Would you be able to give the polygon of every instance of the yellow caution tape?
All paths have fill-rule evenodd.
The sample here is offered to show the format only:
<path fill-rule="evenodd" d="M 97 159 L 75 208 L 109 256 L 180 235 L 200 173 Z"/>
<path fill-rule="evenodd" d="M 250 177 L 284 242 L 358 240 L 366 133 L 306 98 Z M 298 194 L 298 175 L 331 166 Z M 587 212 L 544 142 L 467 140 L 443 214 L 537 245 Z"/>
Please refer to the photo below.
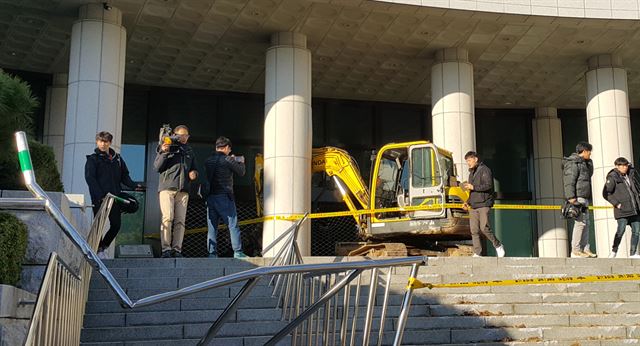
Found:
<path fill-rule="evenodd" d="M 437 288 L 458 288 L 467 287 L 490 286 L 502 286 L 525 285 L 550 284 L 573 283 L 586 283 L 612 281 L 629 281 L 640 280 L 640 274 L 613 274 L 611 275 L 599 275 L 587 276 L 565 277 L 541 278 L 525 279 L 503 280 L 480 281 L 438 284 L 424 283 L 413 277 L 409 279 L 407 289 L 415 289 L 426 288 L 430 289 Z"/>
<path fill-rule="evenodd" d="M 431 210 L 448 209 L 463 209 L 463 204 L 459 203 L 447 203 L 440 204 L 413 206 L 372 209 L 364 209 L 353 211 L 344 211 L 332 212 L 312 213 L 307 216 L 310 219 L 316 219 L 340 217 L 365 215 L 368 214 L 374 214 L 400 212 L 410 212 Z M 241 226 L 259 223 L 275 220 L 282 221 L 296 221 L 303 218 L 305 214 L 291 214 L 287 215 L 273 215 L 254 218 L 239 221 L 237 225 Z M 507 204 L 495 204 L 492 208 L 498 210 L 560 210 L 562 207 L 555 205 L 529 205 Z M 206 227 L 186 230 L 186 234 L 191 234 L 195 233 L 206 232 Z M 593 210 L 608 209 L 613 208 L 610 206 L 590 206 L 589 209 Z M 159 234 L 152 234 L 146 235 L 145 238 L 159 238 Z"/>

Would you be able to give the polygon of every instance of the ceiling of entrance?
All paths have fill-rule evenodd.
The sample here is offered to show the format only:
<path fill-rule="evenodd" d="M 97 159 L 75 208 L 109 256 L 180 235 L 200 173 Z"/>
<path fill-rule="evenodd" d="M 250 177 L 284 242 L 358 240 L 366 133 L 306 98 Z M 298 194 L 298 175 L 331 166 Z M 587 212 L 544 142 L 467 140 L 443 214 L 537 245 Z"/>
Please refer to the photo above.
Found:
<path fill-rule="evenodd" d="M 297 0 L 115 0 L 108 2 L 123 11 L 123 22 L 128 32 L 126 82 L 137 84 L 260 93 L 264 90 L 264 62 L 270 34 L 279 31 L 297 31 L 306 35 L 313 58 L 313 95 L 317 97 L 419 103 L 430 104 L 430 70 L 436 49 L 455 46 L 467 48 L 474 67 L 476 107 L 524 107 L 539 106 L 584 107 L 586 59 L 595 54 L 619 53 L 628 71 L 629 97 L 633 107 L 640 107 L 640 21 L 608 20 L 532 16 L 452 10 L 360 0 L 321 1 Z M 0 67 L 50 73 L 67 71 L 71 27 L 77 15 L 77 7 L 89 0 L 0 0 Z"/>

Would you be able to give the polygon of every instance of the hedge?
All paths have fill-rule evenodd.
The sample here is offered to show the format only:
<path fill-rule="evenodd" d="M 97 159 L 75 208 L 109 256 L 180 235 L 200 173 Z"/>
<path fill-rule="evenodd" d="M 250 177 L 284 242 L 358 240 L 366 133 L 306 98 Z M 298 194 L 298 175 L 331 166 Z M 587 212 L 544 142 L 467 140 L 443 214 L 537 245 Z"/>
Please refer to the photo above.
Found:
<path fill-rule="evenodd" d="M 14 215 L 4 212 L 0 212 L 0 284 L 16 285 L 20 279 L 21 274 L 22 262 L 26 252 L 27 242 L 27 226 Z"/>
<path fill-rule="evenodd" d="M 39 142 L 29 140 L 29 147 L 37 182 L 45 191 L 52 191 L 63 192 L 63 186 L 59 172 L 57 168 L 54 154 L 52 148 Z M 0 190 L 25 190 L 24 180 L 20 168 L 16 150 L 14 148 L 7 150 L 6 155 L 0 156 L 0 186 Z"/>
<path fill-rule="evenodd" d="M 0 190 L 6 189 L 8 190 L 25 189 L 24 184 L 17 157 L 14 133 L 19 130 L 24 131 L 32 138 L 33 109 L 38 106 L 38 101 L 32 94 L 29 85 L 25 82 L 0 70 Z M 37 180 L 43 189 L 50 191 L 63 191 L 62 183 L 56 165 L 54 154 L 50 147 L 31 140 L 29 144 Z"/>

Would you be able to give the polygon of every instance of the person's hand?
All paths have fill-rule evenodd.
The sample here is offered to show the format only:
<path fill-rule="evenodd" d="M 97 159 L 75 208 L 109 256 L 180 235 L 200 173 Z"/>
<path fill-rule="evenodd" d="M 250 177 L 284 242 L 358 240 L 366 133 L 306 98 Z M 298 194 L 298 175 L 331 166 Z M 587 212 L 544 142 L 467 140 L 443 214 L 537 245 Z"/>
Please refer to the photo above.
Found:
<path fill-rule="evenodd" d="M 474 190 L 474 186 L 471 184 L 467 182 L 464 182 L 463 185 L 463 189 L 470 190 Z"/>
<path fill-rule="evenodd" d="M 164 143 L 161 146 L 161 151 L 166 152 L 168 152 L 170 147 L 170 144 Z"/>
<path fill-rule="evenodd" d="M 572 198 L 567 201 L 571 204 L 575 204 L 577 200 L 576 198 Z"/>
<path fill-rule="evenodd" d="M 192 181 L 197 179 L 197 171 L 190 171 L 189 173 L 189 177 Z"/>
<path fill-rule="evenodd" d="M 470 208 L 468 204 L 467 203 L 463 203 L 462 208 L 463 210 L 468 211 Z"/>

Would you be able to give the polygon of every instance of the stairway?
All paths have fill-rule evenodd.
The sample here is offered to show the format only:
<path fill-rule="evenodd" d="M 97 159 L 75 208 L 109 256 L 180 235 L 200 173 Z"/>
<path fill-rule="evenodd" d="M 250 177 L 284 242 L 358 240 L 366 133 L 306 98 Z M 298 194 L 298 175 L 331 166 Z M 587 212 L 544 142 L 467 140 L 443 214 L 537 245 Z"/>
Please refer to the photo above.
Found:
<path fill-rule="evenodd" d="M 504 345 L 534 345 L 549 344 L 570 346 L 640 344 L 640 281 L 635 281 L 514 286 L 425 289 L 416 290 L 403 341 L 404 345 L 438 344 L 443 345 L 481 344 Z M 82 345 L 194 345 L 240 289 L 241 284 L 200 293 L 191 297 L 134 310 L 123 310 L 100 278 L 93 277 L 82 335 Z M 432 283 L 588 275 L 640 273 L 640 260 L 622 259 L 483 258 L 451 257 L 447 258 L 430 258 L 428 265 L 421 268 L 418 280 Z M 264 265 L 266 261 L 258 257 L 248 260 L 185 258 L 181 259 L 119 259 L 107 261 L 108 267 L 133 299 L 182 287 L 216 277 Z M 273 308 L 276 304 L 266 280 L 261 280 L 231 320 L 222 329 L 214 345 L 262 345 L 286 324 L 280 318 L 280 311 Z M 396 269 L 392 276 L 392 292 L 389 311 L 393 319 L 386 323 L 383 344 L 392 344 L 398 313 L 409 272 L 409 267 Z M 372 343 L 377 340 L 380 310 L 379 306 L 374 315 L 374 330 L 371 334 Z M 332 257 L 305 258 L 305 263 L 331 262 L 342 259 Z M 380 274 L 380 279 L 385 281 L 386 275 Z M 358 325 L 365 324 L 360 316 Z M 380 298 L 377 305 L 383 305 Z"/>

